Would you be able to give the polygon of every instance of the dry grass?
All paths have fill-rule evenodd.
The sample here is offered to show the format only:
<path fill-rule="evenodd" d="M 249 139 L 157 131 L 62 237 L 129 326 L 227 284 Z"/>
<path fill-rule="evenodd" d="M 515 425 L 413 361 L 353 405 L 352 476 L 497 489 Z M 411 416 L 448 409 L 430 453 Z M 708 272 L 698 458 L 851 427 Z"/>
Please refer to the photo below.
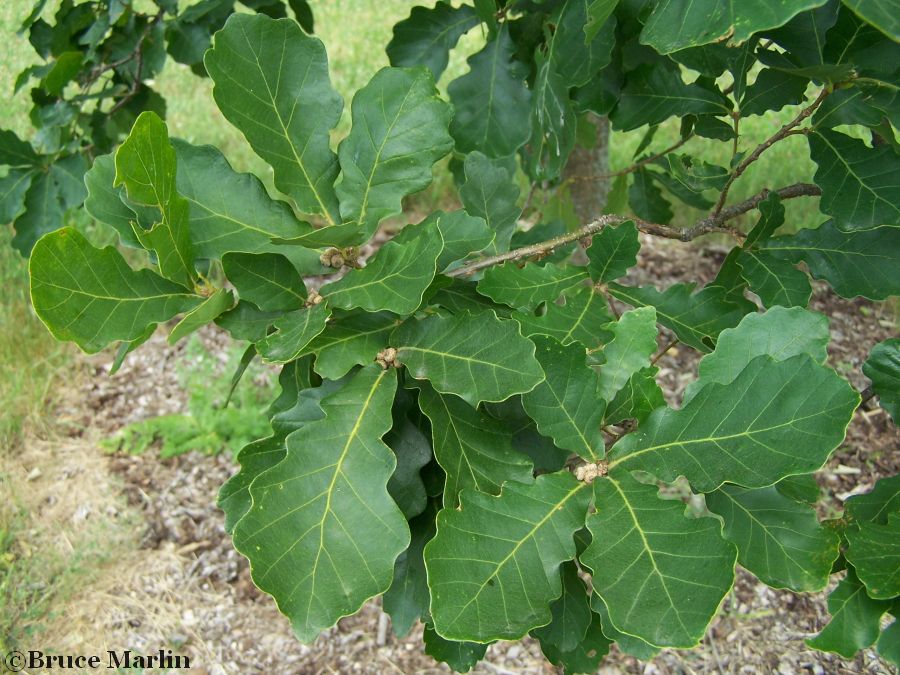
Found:
<path fill-rule="evenodd" d="M 6 549 L 0 548 L 0 648 L 37 648 L 33 640 L 40 635 L 40 649 L 57 649 L 63 633 L 47 629 L 55 622 L 63 622 L 67 631 L 82 627 L 70 621 L 70 598 L 106 575 L 105 567 L 123 551 L 133 547 L 137 531 L 135 516 L 126 509 L 117 487 L 109 476 L 104 458 L 94 442 L 59 438 L 48 441 L 29 440 L 18 447 L 16 453 L 0 453 L 0 532 L 6 532 Z"/>

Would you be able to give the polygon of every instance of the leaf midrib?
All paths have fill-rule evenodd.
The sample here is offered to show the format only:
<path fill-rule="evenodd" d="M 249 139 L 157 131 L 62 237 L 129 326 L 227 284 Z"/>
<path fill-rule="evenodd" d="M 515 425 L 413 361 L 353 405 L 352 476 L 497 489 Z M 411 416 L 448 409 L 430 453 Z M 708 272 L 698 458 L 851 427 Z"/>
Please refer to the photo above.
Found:
<path fill-rule="evenodd" d="M 581 490 L 587 487 L 587 483 L 579 482 L 562 499 L 555 503 L 539 521 L 535 523 L 529 532 L 523 537 L 516 542 L 513 548 L 502 560 L 498 562 L 494 570 L 484 581 L 470 599 L 460 610 L 450 623 L 455 624 L 472 603 L 476 601 L 490 581 L 496 577 L 502 567 L 513 558 L 518 551 L 525 542 L 533 538 L 534 534 L 553 516 L 560 511 L 569 499 Z"/>
<path fill-rule="evenodd" d="M 241 24 L 240 28 L 249 49 L 253 56 L 269 97 L 272 109 L 282 129 L 282 133 L 290 148 L 296 163 L 300 169 L 321 210 L 321 214 L 329 224 L 334 226 L 335 222 L 329 210 L 326 206 L 315 184 L 311 179 L 301 158 L 297 153 L 297 149 L 282 118 L 259 58 L 259 54 L 254 50 L 244 26 Z M 307 72 L 313 66 L 311 61 L 307 68 Z M 286 37 L 283 42 L 286 46 Z"/>

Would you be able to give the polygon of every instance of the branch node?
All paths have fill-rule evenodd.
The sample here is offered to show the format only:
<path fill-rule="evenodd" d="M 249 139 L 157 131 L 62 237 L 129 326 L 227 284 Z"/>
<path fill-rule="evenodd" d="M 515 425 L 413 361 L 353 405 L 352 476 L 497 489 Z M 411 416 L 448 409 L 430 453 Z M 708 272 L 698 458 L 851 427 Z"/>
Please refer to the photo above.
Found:
<path fill-rule="evenodd" d="M 608 475 L 608 463 L 601 460 L 593 462 L 587 462 L 576 467 L 574 473 L 576 479 L 587 484 L 591 484 L 596 478 Z"/>
<path fill-rule="evenodd" d="M 375 358 L 375 362 L 379 364 L 382 368 L 386 370 L 391 367 L 398 368 L 402 366 L 401 362 L 397 358 L 397 348 L 389 347 L 380 351 Z"/>

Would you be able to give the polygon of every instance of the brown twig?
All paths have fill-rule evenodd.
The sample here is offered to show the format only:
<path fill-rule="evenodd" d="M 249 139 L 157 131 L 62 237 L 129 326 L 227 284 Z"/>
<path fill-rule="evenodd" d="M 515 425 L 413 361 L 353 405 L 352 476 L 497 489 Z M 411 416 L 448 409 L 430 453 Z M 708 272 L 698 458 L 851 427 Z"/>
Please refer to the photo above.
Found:
<path fill-rule="evenodd" d="M 615 304 L 614 300 L 612 296 L 607 289 L 604 288 L 602 291 L 607 301 L 607 304 L 610 310 L 610 311 L 617 321 L 621 318 L 621 314 Z"/>
<path fill-rule="evenodd" d="M 522 208 L 522 213 L 525 213 L 530 207 L 538 185 L 537 181 L 533 181 L 531 185 L 525 201 Z"/>
<path fill-rule="evenodd" d="M 858 407 L 866 411 L 868 402 L 876 395 L 871 385 L 863 389 L 860 393 L 861 399 Z"/>
<path fill-rule="evenodd" d="M 104 73 L 115 69 L 125 65 L 136 58 L 138 53 L 142 50 L 143 43 L 149 35 L 154 26 L 162 20 L 166 11 L 161 8 L 146 25 L 133 50 L 125 56 L 113 62 L 107 63 L 100 63 L 92 69 L 87 78 L 85 88 L 89 87 Z"/>
<path fill-rule="evenodd" d="M 716 214 L 699 221 L 691 227 L 678 229 L 665 225 L 648 222 L 638 218 L 611 214 L 601 216 L 590 223 L 572 232 L 541 242 L 509 251 L 498 255 L 481 258 L 448 273 L 452 277 L 465 277 L 479 270 L 509 261 L 532 257 L 542 257 L 562 246 L 581 239 L 590 239 L 601 231 L 608 225 L 617 225 L 629 221 L 634 222 L 638 229 L 647 234 L 686 242 L 703 235 L 713 233 L 725 234 L 742 240 L 746 235 L 738 230 L 724 225 L 725 222 L 753 209 L 772 192 L 765 188 L 759 193 Z M 816 185 L 798 183 L 775 191 L 783 199 L 821 194 L 819 189 Z"/>
<path fill-rule="evenodd" d="M 739 139 L 739 129 L 740 113 L 737 111 L 733 111 L 732 114 L 734 130 L 734 135 L 732 151 L 732 161 L 737 156 Z"/>
<path fill-rule="evenodd" d="M 774 192 L 766 188 L 758 193 L 743 201 L 723 209 L 718 214 L 699 221 L 698 226 L 703 226 L 721 223 L 734 218 L 756 208 L 758 204 L 768 198 Z M 821 190 L 817 185 L 806 183 L 797 183 L 774 191 L 782 199 L 789 199 L 804 196 L 821 196 Z"/>
<path fill-rule="evenodd" d="M 655 365 L 660 358 L 664 355 L 672 348 L 679 343 L 679 339 L 676 337 L 669 342 L 661 349 L 653 357 L 650 362 L 651 365 Z"/>
<path fill-rule="evenodd" d="M 644 158 L 625 168 L 611 173 L 591 175 L 587 176 L 577 176 L 568 178 L 567 182 L 598 180 L 605 180 L 634 172 L 643 166 L 652 162 L 676 150 L 682 146 L 694 136 L 690 134 L 663 150 L 657 153 Z"/>
<path fill-rule="evenodd" d="M 772 145 L 792 134 L 792 130 L 800 124 L 814 112 L 831 92 L 831 88 L 825 87 L 819 94 L 813 103 L 802 110 L 796 117 L 786 124 L 777 132 L 762 143 L 735 168 L 723 188 L 718 201 L 712 213 L 712 217 L 718 216 L 723 209 L 729 191 L 732 185 L 743 173 L 755 161 Z"/>
<path fill-rule="evenodd" d="M 127 56 L 112 64 L 108 64 L 108 68 L 116 68 L 127 63 L 133 59 L 135 62 L 135 72 L 133 80 L 128 92 L 118 101 L 114 105 L 107 114 L 111 115 L 115 113 L 136 96 L 140 88 L 143 65 L 143 52 L 144 42 L 150 34 L 154 26 L 161 21 L 164 15 L 164 10 L 161 8 L 153 18 L 145 27 L 132 52 Z"/>

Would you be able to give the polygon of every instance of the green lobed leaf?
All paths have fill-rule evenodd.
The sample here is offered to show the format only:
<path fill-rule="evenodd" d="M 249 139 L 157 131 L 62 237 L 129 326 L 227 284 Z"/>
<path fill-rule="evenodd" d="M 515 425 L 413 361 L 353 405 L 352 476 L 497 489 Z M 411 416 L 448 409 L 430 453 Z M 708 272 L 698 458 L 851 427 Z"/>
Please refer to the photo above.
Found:
<path fill-rule="evenodd" d="M 252 501 L 249 489 L 254 479 L 263 472 L 279 463 L 286 454 L 285 441 L 288 434 L 308 423 L 323 418 L 325 414 L 320 405 L 322 399 L 338 390 L 344 383 L 340 381 L 328 381 L 317 387 L 311 386 L 309 375 L 311 357 L 290 362 L 283 367 L 279 376 L 281 391 L 278 397 L 270 406 L 267 412 L 272 428 L 272 434 L 243 447 L 236 457 L 241 469 L 219 489 L 217 503 L 225 515 L 225 530 L 231 534 L 235 525 L 251 507 Z"/>
<path fill-rule="evenodd" d="M 388 311 L 398 314 L 411 314 L 422 304 L 424 293 L 431 283 L 437 271 L 437 261 L 444 248 L 444 239 L 435 221 L 419 225 L 406 227 L 397 237 L 383 245 L 363 269 L 352 269 L 341 279 L 325 285 L 319 290 L 332 306 L 345 309 L 360 308 L 367 312 Z"/>
<path fill-rule="evenodd" d="M 335 188 L 339 199 L 342 219 L 356 224 L 359 243 L 371 237 L 382 219 L 402 212 L 401 198 L 425 188 L 432 180 L 431 166 L 453 148 L 453 142 L 447 130 L 451 113 L 450 106 L 439 98 L 431 72 L 423 67 L 413 69 L 383 68 L 354 97 L 352 104 L 352 127 L 349 135 L 341 142 L 338 152 L 342 175 Z"/>
<path fill-rule="evenodd" d="M 588 629 L 584 638 L 572 650 L 563 652 L 551 644 L 541 641 L 541 649 L 547 659 L 553 664 L 564 669 L 564 673 L 596 673 L 603 659 L 609 652 L 612 641 L 603 634 L 600 616 L 591 613 Z"/>
<path fill-rule="evenodd" d="M 813 506 L 799 503 L 785 496 L 774 486 L 750 490 L 731 485 L 726 485 L 705 496 L 708 509 L 723 518 L 723 536 L 737 546 L 739 563 L 769 586 L 801 592 L 822 590 L 827 585 L 834 562 L 838 555 L 839 537 L 834 529 L 820 525 Z"/>
<path fill-rule="evenodd" d="M 711 351 L 720 332 L 738 324 L 744 315 L 756 309 L 754 304 L 743 298 L 733 298 L 722 287 L 710 285 L 694 293 L 695 284 L 676 284 L 661 292 L 652 287 L 628 287 L 613 283 L 608 286 L 613 296 L 636 307 L 655 306 L 658 321 L 675 332 L 682 342 L 703 352 Z"/>
<path fill-rule="evenodd" d="M 796 502 L 809 505 L 815 505 L 818 501 L 820 496 L 821 490 L 815 477 L 813 474 L 800 474 L 785 478 L 775 484 L 775 488 L 783 495 Z"/>
<path fill-rule="evenodd" d="M 589 0 L 587 4 L 587 21 L 584 27 L 586 40 L 592 40 L 606 23 L 618 3 L 618 0 Z"/>
<path fill-rule="evenodd" d="M 468 153 L 476 150 L 492 158 L 510 156 L 527 141 L 530 133 L 529 115 L 531 94 L 525 83 L 529 68 L 515 59 L 515 46 L 505 21 L 483 48 L 468 59 L 469 71 L 449 84 L 448 93 L 455 112 L 449 129 L 459 152 Z"/>
<path fill-rule="evenodd" d="M 608 404 L 604 419 L 604 424 L 617 424 L 628 419 L 633 419 L 642 424 L 654 409 L 665 406 L 665 399 L 661 389 L 656 381 L 656 374 L 660 371 L 656 366 L 642 369 L 632 374 L 625 385 L 618 392 L 613 400 Z"/>
<path fill-rule="evenodd" d="M 552 67 L 564 80 L 566 88 L 576 87 L 584 85 L 599 71 L 610 63 L 612 50 L 615 43 L 616 19 L 604 20 L 595 33 L 585 25 L 591 17 L 591 0 L 566 0 L 550 20 L 555 24 L 555 29 L 547 47 L 548 59 Z M 594 33 L 585 40 L 585 32 Z"/>
<path fill-rule="evenodd" d="M 627 82 L 623 88 L 617 105 L 609 117 L 615 128 L 624 131 L 634 130 L 646 124 L 652 125 L 662 122 L 671 117 L 683 117 L 690 114 L 712 114 L 721 115 L 730 113 L 730 102 L 718 92 L 695 83 L 685 84 L 678 69 L 665 68 L 660 64 L 645 64 L 628 74 Z"/>
<path fill-rule="evenodd" d="M 470 254 L 484 249 L 494 241 L 495 234 L 488 226 L 483 218 L 469 215 L 465 210 L 459 210 L 448 213 L 439 210 L 433 213 L 416 227 L 428 227 L 432 222 L 437 227 L 443 239 L 443 249 L 437 261 L 437 271 L 443 271 L 451 267 L 453 263 L 461 260 Z"/>
<path fill-rule="evenodd" d="M 673 0 L 657 5 L 647 20 L 641 35 L 641 42 L 651 46 L 662 55 L 689 47 L 727 40 L 729 46 L 741 44 L 756 32 L 781 26 L 799 13 L 825 4 L 825 0 L 800 0 L 796 2 L 786 3 L 775 0 L 756 0 L 740 3 L 723 3 L 712 0 Z"/>
<path fill-rule="evenodd" d="M 770 111 L 778 111 L 787 105 L 795 105 L 803 102 L 805 92 L 809 83 L 808 79 L 774 69 L 763 69 L 757 76 L 753 84 L 747 87 L 739 105 L 740 115 L 744 117 L 763 115 Z"/>
<path fill-rule="evenodd" d="M 467 311 L 475 313 L 485 310 L 493 311 L 503 318 L 508 318 L 513 312 L 506 306 L 497 304 L 477 292 L 475 282 L 467 281 L 460 278 L 454 278 L 438 276 L 429 291 L 435 290 L 433 294 L 428 293 L 428 304 L 439 309 L 444 312 L 459 314 Z"/>
<path fill-rule="evenodd" d="M 837 20 L 840 3 L 832 0 L 812 10 L 799 13 L 784 25 L 776 29 L 766 31 L 765 35 L 773 40 L 785 50 L 791 62 L 811 68 L 816 68 L 826 65 L 825 51 L 827 34 Z"/>
<path fill-rule="evenodd" d="M 740 257 L 743 252 L 740 246 L 735 246 L 729 252 L 724 259 L 715 277 L 708 285 L 721 287 L 724 291 L 726 300 L 739 300 L 744 297 L 744 291 L 746 288 L 746 281 L 742 276 L 742 269 L 740 263 Z"/>
<path fill-rule="evenodd" d="M 900 159 L 889 146 L 870 148 L 862 141 L 831 130 L 820 129 L 808 135 L 811 159 L 819 166 L 814 177 L 815 182 L 822 190 L 819 209 L 833 217 L 838 229 L 846 231 L 866 230 L 883 225 L 900 225 L 900 186 L 896 185 L 894 178 L 900 171 Z"/>
<path fill-rule="evenodd" d="M 423 632 L 424 648 L 425 653 L 439 662 L 447 664 L 452 670 L 462 673 L 467 672 L 479 662 L 485 655 L 488 645 L 469 642 L 462 642 L 447 640 L 441 637 L 431 626 L 426 624 Z"/>
<path fill-rule="evenodd" d="M 15 233 L 11 243 L 24 256 L 28 256 L 37 240 L 42 236 L 63 226 L 66 210 L 81 205 L 86 194 L 83 181 L 87 166 L 85 158 L 79 154 L 71 154 L 53 162 L 46 171 L 27 169 L 30 174 L 27 181 L 21 182 L 17 180 L 24 169 L 11 169 L 5 179 L 0 179 L 0 190 L 10 190 L 11 194 L 0 193 L 0 211 L 7 209 L 11 212 Z"/>
<path fill-rule="evenodd" d="M 616 643 L 618 650 L 625 654 L 633 656 L 643 661 L 650 661 L 661 649 L 652 645 L 637 637 L 620 632 L 613 626 L 609 615 L 609 611 L 604 602 L 596 593 L 592 593 L 591 600 L 592 611 L 599 617 L 603 634 L 610 640 Z"/>
<path fill-rule="evenodd" d="M 882 631 L 877 643 L 877 649 L 880 656 L 892 664 L 896 667 L 900 667 L 900 621 L 894 620 L 889 626 Z"/>
<path fill-rule="evenodd" d="M 497 302 L 516 308 L 532 308 L 541 303 L 554 301 L 566 290 L 579 283 L 587 278 L 586 270 L 582 267 L 568 265 L 562 266 L 551 264 L 541 265 L 534 263 L 526 263 L 523 267 L 513 260 L 487 269 L 477 286 L 478 292 Z"/>
<path fill-rule="evenodd" d="M 463 488 L 489 494 L 498 494 L 502 485 L 509 480 L 527 483 L 532 479 L 532 464 L 526 455 L 513 449 L 511 431 L 488 416 L 455 396 L 441 394 L 424 382 L 416 385 L 420 390 L 418 404 L 431 423 L 432 443 L 435 458 L 446 475 L 443 493 L 444 508 L 454 508 L 458 503 L 459 495 Z"/>
<path fill-rule="evenodd" d="M 271 253 L 262 253 L 258 254 L 229 252 L 222 257 L 222 264 L 225 275 L 237 290 L 241 299 L 251 302 L 260 309 L 266 311 L 289 311 L 303 307 L 307 295 L 304 283 L 296 269 L 287 258 L 279 254 Z"/>
<path fill-rule="evenodd" d="M 58 190 L 62 207 L 66 209 L 81 206 L 87 194 L 84 182 L 85 175 L 89 167 L 87 159 L 78 152 L 61 158 L 54 162 L 49 169 L 50 175 Z"/>
<path fill-rule="evenodd" d="M 531 133 L 526 149 L 528 174 L 534 180 L 550 181 L 559 178 L 575 145 L 577 120 L 573 106 L 569 98 L 569 91 L 565 79 L 558 73 L 553 64 L 542 52 L 538 51 L 535 56 L 537 74 L 532 90 L 531 125 Z M 553 49 L 552 43 L 547 49 Z"/>
<path fill-rule="evenodd" d="M 532 629 L 548 623 L 552 617 L 548 604 L 562 593 L 558 566 L 575 556 L 574 532 L 582 527 L 590 495 L 586 485 L 575 480 L 569 472 L 541 475 L 531 484 L 507 482 L 499 496 L 491 496 L 469 490 L 462 493 L 460 509 L 444 509 L 438 514 L 437 535 L 425 546 L 425 561 L 432 593 L 431 613 L 437 632 L 448 639 L 486 642 L 497 639 L 518 639 Z"/>
<path fill-rule="evenodd" d="M 512 442 L 514 449 L 532 459 L 535 473 L 546 473 L 558 471 L 565 465 L 571 453 L 558 447 L 548 438 L 540 434 L 533 420 L 529 417 L 522 404 L 522 396 L 515 396 L 503 402 L 485 404 L 484 409 L 494 424 L 512 433 Z M 531 478 L 517 479 L 521 482 L 529 482 Z"/>
<path fill-rule="evenodd" d="M 900 18 L 895 11 L 896 7 L 890 3 L 879 0 L 842 0 L 843 4 L 849 7 L 864 20 L 875 27 L 896 42 L 900 42 Z"/>
<path fill-rule="evenodd" d="M 396 329 L 391 337 L 391 345 L 397 349 L 397 357 L 414 379 L 427 379 L 436 390 L 442 393 L 455 394 L 473 406 L 483 401 L 501 401 L 515 394 L 531 391 L 545 376 L 534 355 L 534 344 L 522 336 L 516 322 L 500 320 L 493 311 L 483 311 L 476 314 L 467 312 L 451 316 L 433 315 L 421 320 L 408 320 Z"/>
<path fill-rule="evenodd" d="M 538 315 L 531 312 L 517 311 L 511 316 L 520 324 L 523 335 L 530 337 L 536 335 L 549 335 L 565 345 L 577 342 L 590 350 L 613 338 L 612 333 L 608 329 L 613 318 L 610 314 L 604 297 L 590 288 L 579 288 L 562 296 L 566 304 L 548 303 L 544 314 Z"/>
<path fill-rule="evenodd" d="M 756 356 L 767 355 L 778 362 L 800 354 L 807 354 L 818 363 L 824 364 L 827 357 L 826 347 L 830 339 L 828 319 L 823 315 L 800 308 L 788 308 L 776 306 L 763 313 L 751 313 L 746 315 L 737 327 L 723 330 L 719 337 L 715 350 L 701 359 L 698 369 L 699 377 L 687 387 L 682 405 L 687 404 L 697 391 L 709 383 L 727 384 L 733 381 Z"/>
<path fill-rule="evenodd" d="M 116 152 L 115 157 L 116 174 L 114 186 L 124 185 L 130 202 L 158 209 L 161 220 L 145 231 L 133 222 L 134 233 L 143 246 L 156 252 L 161 275 L 191 289 L 196 273 L 193 266 L 194 252 L 190 237 L 188 218 L 189 204 L 178 192 L 176 185 L 177 160 L 174 148 L 169 141 L 166 124 L 154 112 L 144 112 L 137 119 L 129 135 Z"/>
<path fill-rule="evenodd" d="M 789 475 L 812 472 L 820 468 L 845 436 L 846 428 L 859 401 L 858 393 L 832 370 L 818 364 L 805 353 L 777 362 L 767 355 L 754 358 L 730 384 L 711 383 L 702 388 L 680 410 L 658 409 L 638 431 L 623 438 L 610 451 L 610 468 L 621 465 L 626 469 L 647 471 L 660 480 L 671 482 L 683 474 L 696 490 L 707 493 L 727 481 L 746 487 L 766 487 Z"/>
<path fill-rule="evenodd" d="M 785 223 L 785 209 L 777 192 L 772 192 L 765 200 L 761 201 L 757 207 L 760 215 L 759 219 L 747 236 L 742 246 L 743 250 L 750 250 L 758 244 L 768 241 L 777 229 Z"/>
<path fill-rule="evenodd" d="M 807 307 L 812 293 L 812 287 L 806 274 L 792 265 L 772 255 L 756 251 L 743 251 L 739 260 L 743 276 L 752 290 L 758 295 L 766 307 L 784 306 L 791 307 Z"/>
<path fill-rule="evenodd" d="M 852 496 L 845 503 L 845 517 L 852 522 L 870 522 L 882 524 L 887 524 L 889 514 L 900 511 L 900 474 L 879 479 L 872 490 L 868 492 Z"/>
<path fill-rule="evenodd" d="M 24 211 L 14 222 L 15 234 L 11 242 L 12 246 L 25 256 L 29 255 L 40 238 L 49 232 L 57 231 L 63 224 L 64 210 L 60 201 L 59 187 L 49 173 L 40 172 L 32 180 L 24 195 Z"/>
<path fill-rule="evenodd" d="M 335 379 L 344 376 L 354 365 L 364 365 L 372 362 L 380 350 L 388 344 L 390 334 L 399 323 L 397 316 L 384 312 L 375 313 L 361 312 L 334 317 L 328 322 L 324 331 L 314 338 L 305 348 L 303 352 L 316 354 L 314 366 L 315 371 L 324 378 Z"/>
<path fill-rule="evenodd" d="M 668 192 L 686 205 L 702 210 L 712 209 L 714 202 L 703 194 L 705 187 L 700 187 L 703 181 L 687 175 L 685 171 L 679 173 L 644 169 L 644 174 L 654 182 L 664 187 Z M 670 165 L 663 165 L 663 160 L 657 160 L 657 162 L 665 167 Z"/>
<path fill-rule="evenodd" d="M 716 519 L 686 517 L 684 504 L 679 500 L 661 500 L 656 486 L 639 483 L 626 472 L 618 471 L 593 482 L 596 511 L 586 519 L 593 540 L 579 559 L 592 570 L 593 591 L 604 600 L 613 628 L 657 646 L 690 648 L 700 641 L 726 593 L 731 589 L 734 579 L 735 548 L 722 539 Z"/>
<path fill-rule="evenodd" d="M 201 302 L 200 297 L 187 293 L 183 287 L 161 277 L 149 270 L 133 271 L 114 247 L 95 248 L 73 228 L 64 228 L 44 236 L 34 248 L 29 265 L 32 302 L 36 313 L 58 340 L 75 342 L 85 352 L 96 353 L 113 341 L 132 341 L 144 335 L 150 326 L 167 321 L 179 313 L 191 310 Z"/>
<path fill-rule="evenodd" d="M 610 324 L 609 328 L 615 337 L 606 344 L 602 352 L 604 363 L 599 367 L 600 381 L 599 396 L 607 401 L 611 401 L 624 386 L 632 375 L 642 369 L 650 366 L 650 358 L 657 349 L 656 310 L 652 307 L 641 307 L 623 314 L 617 322 Z"/>
<path fill-rule="evenodd" d="M 900 515 L 893 513 L 887 515 L 887 523 L 859 522 L 856 528 L 849 529 L 845 535 L 848 543 L 848 547 L 845 554 L 848 562 L 853 566 L 858 577 L 864 583 L 868 596 L 875 599 L 890 599 L 900 595 Z"/>
<path fill-rule="evenodd" d="M 764 250 L 780 258 L 794 262 L 804 261 L 815 279 L 825 279 L 840 296 L 849 298 L 861 296 L 876 300 L 884 299 L 892 295 L 900 295 L 900 277 L 894 272 L 900 265 L 900 228 L 891 226 L 859 231 L 845 232 L 838 228 L 832 219 L 813 229 L 803 229 L 793 235 L 774 238 L 762 244 Z"/>
<path fill-rule="evenodd" d="M 632 184 L 628 189 L 628 196 L 629 204 L 637 216 L 651 222 L 664 224 L 670 222 L 674 215 L 669 202 L 664 198 L 661 190 L 652 179 L 654 174 L 642 167 L 635 171 Z"/>
<path fill-rule="evenodd" d="M 340 223 L 338 204 L 333 185 L 338 173 L 338 161 L 329 144 L 329 134 L 340 118 L 343 105 L 329 78 L 327 57 L 321 41 L 307 35 L 295 21 L 288 19 L 272 19 L 262 14 L 250 15 L 234 13 L 215 37 L 213 47 L 206 54 L 204 61 L 207 70 L 215 85 L 213 92 L 216 102 L 226 119 L 242 132 L 256 153 L 273 167 L 275 185 L 281 192 L 293 198 L 303 212 L 321 215 L 328 224 Z"/>
<path fill-rule="evenodd" d="M 343 616 L 356 612 L 366 600 L 388 589 L 396 559 L 411 539 L 406 522 L 386 487 L 395 465 L 394 454 L 380 439 L 390 429 L 390 408 L 396 388 L 396 375 L 373 364 L 359 371 L 339 390 L 321 401 L 326 416 L 299 429 L 287 438 L 287 454 L 281 462 L 259 475 L 249 487 L 253 505 L 234 528 L 234 546 L 250 559 L 254 584 L 274 597 L 281 611 L 288 617 L 298 637 L 308 642 Z"/>
<path fill-rule="evenodd" d="M 137 214 L 123 200 L 123 188 L 114 187 L 116 170 L 113 153 L 96 157 L 92 166 L 85 175 L 85 183 L 87 190 L 87 196 L 84 203 L 84 208 L 93 218 L 114 228 L 118 235 L 122 244 L 136 248 L 142 247 L 132 227 L 132 222 L 137 221 Z"/>
<path fill-rule="evenodd" d="M 666 163 L 664 167 L 668 167 L 671 177 L 683 189 L 698 194 L 706 190 L 721 190 L 727 182 L 730 172 L 724 167 L 708 163 L 686 154 L 678 154 L 670 153 L 665 158 Z"/>
<path fill-rule="evenodd" d="M 302 308 L 283 315 L 278 319 L 274 321 L 275 332 L 268 335 L 257 343 L 258 350 L 264 361 L 271 363 L 286 363 L 292 361 L 305 352 L 305 347 L 318 335 L 325 329 L 326 323 L 330 314 L 330 310 L 326 303 L 321 303 L 308 308 Z"/>
<path fill-rule="evenodd" d="M 447 66 L 450 52 L 456 44 L 460 37 L 478 24 L 479 20 L 474 8 L 468 5 L 463 5 L 454 8 L 445 0 L 441 0 L 433 7 L 413 7 L 408 17 L 394 25 L 392 38 L 385 50 L 392 66 L 405 67 L 424 65 L 430 69 L 436 82 Z"/>
<path fill-rule="evenodd" d="M 813 126 L 831 129 L 844 125 L 863 125 L 874 129 L 880 126 L 886 118 L 897 115 L 895 108 L 896 93 L 886 94 L 878 87 L 869 87 L 860 85 L 852 88 L 840 89 L 828 96 L 816 111 L 812 119 Z M 882 134 L 889 143 L 893 137 L 893 130 L 889 133 Z"/>
<path fill-rule="evenodd" d="M 869 598 L 864 587 L 851 568 L 828 598 L 828 609 L 832 619 L 819 634 L 805 641 L 807 645 L 819 650 L 837 653 L 846 658 L 851 658 L 861 649 L 872 645 L 878 637 L 880 630 L 880 619 L 890 606 L 890 602 Z"/>
<path fill-rule="evenodd" d="M 20 139 L 13 131 L 5 129 L 0 129 L 0 165 L 4 165 L 15 168 L 18 167 L 33 167 L 40 164 L 40 158 L 35 152 L 31 144 Z"/>
<path fill-rule="evenodd" d="M 25 208 L 26 194 L 35 175 L 31 169 L 10 169 L 6 176 L 0 178 L 0 222 L 5 224 L 14 221 Z"/>
<path fill-rule="evenodd" d="M 637 229 L 633 222 L 629 221 L 614 227 L 606 227 L 593 237 L 592 244 L 587 250 L 587 255 L 589 259 L 588 270 L 592 280 L 598 283 L 605 283 L 623 277 L 631 267 L 637 263 L 637 255 L 640 249 Z"/>
<path fill-rule="evenodd" d="M 382 604 L 384 611 L 390 615 L 394 632 L 398 637 L 407 635 L 417 620 L 423 620 L 428 616 L 430 596 L 426 575 L 423 554 L 425 544 L 435 535 L 435 511 L 433 507 L 410 521 L 411 540 L 408 548 L 400 554 L 395 564 L 393 580 L 390 587 L 383 595 Z"/>
<path fill-rule="evenodd" d="M 248 301 L 239 301 L 234 308 L 218 317 L 215 322 L 219 326 L 229 332 L 235 340 L 244 340 L 256 343 L 265 338 L 272 323 L 283 315 L 282 311 L 264 312 Z"/>
<path fill-rule="evenodd" d="M 488 252 L 494 254 L 508 251 L 521 211 L 517 204 L 519 189 L 513 179 L 513 175 L 508 171 L 503 162 L 494 161 L 479 152 L 471 152 L 466 158 L 464 166 L 466 181 L 459 189 L 460 198 L 468 215 L 484 218 L 488 228 L 494 232 L 495 237 Z"/>
<path fill-rule="evenodd" d="M 301 233 L 314 231 L 309 224 L 298 220 L 288 203 L 271 198 L 260 180 L 253 174 L 236 172 L 221 152 L 212 146 L 195 146 L 175 138 L 173 142 L 178 160 L 177 186 L 179 191 L 191 205 L 189 217 L 191 238 L 197 257 L 219 259 L 228 252 L 260 253 L 265 252 L 289 253 L 283 248 L 273 244 L 271 239 L 296 237 Z M 318 253 L 306 252 L 317 263 Z"/>
<path fill-rule="evenodd" d="M 550 623 L 533 631 L 533 636 L 539 639 L 544 650 L 548 645 L 558 652 L 569 652 L 574 650 L 584 639 L 592 621 L 592 616 L 587 589 L 578 574 L 578 567 L 574 561 L 567 561 L 561 566 L 562 588 L 562 595 L 550 605 L 552 619 Z"/>
<path fill-rule="evenodd" d="M 891 338 L 874 346 L 870 352 L 867 360 L 863 365 L 863 372 L 872 382 L 872 389 L 878 396 L 881 407 L 888 412 L 896 423 L 900 423 L 900 338 Z"/>
<path fill-rule="evenodd" d="M 234 305 L 234 296 L 231 290 L 219 289 L 215 291 L 200 304 L 189 312 L 174 326 L 168 337 L 168 344 L 173 345 L 183 338 L 207 324 L 211 323 L 218 317 Z"/>
<path fill-rule="evenodd" d="M 565 347 L 552 337 L 537 335 L 531 338 L 536 346 L 536 356 L 545 374 L 545 380 L 532 390 L 522 396 L 522 403 L 527 413 L 535 422 L 540 433 L 551 438 L 558 447 L 573 452 L 586 459 L 595 460 L 602 458 L 605 453 L 604 439 L 600 429 L 606 406 L 602 394 L 601 380 L 587 364 L 584 347 L 576 343 Z M 575 646 L 571 645 L 560 649 L 567 651 Z"/>
<path fill-rule="evenodd" d="M 432 452 L 428 439 L 419 429 L 407 419 L 403 419 L 388 432 L 384 439 L 386 443 L 393 451 L 396 457 L 396 468 L 388 483 L 388 491 L 403 513 L 405 518 L 409 520 L 422 513 L 426 509 L 428 499 L 425 487 L 420 474 L 421 469 L 431 460 Z"/>
<path fill-rule="evenodd" d="M 52 66 L 48 73 L 43 77 L 42 84 L 44 89 L 53 96 L 59 97 L 66 85 L 74 79 L 80 73 L 84 59 L 84 54 L 79 51 L 67 51 L 62 53 L 53 61 Z"/>

